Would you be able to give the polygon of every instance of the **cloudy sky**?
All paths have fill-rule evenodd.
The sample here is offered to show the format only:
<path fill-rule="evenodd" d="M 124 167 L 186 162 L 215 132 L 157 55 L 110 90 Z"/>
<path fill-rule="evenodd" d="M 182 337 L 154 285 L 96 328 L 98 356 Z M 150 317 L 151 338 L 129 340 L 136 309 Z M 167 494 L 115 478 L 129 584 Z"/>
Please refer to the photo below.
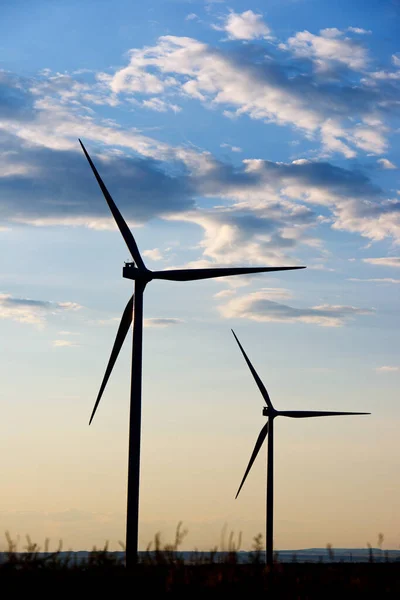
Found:
<path fill-rule="evenodd" d="M 128 253 L 77 141 L 81 137 L 133 232 L 148 267 L 156 269 L 202 266 L 308 265 L 306 270 L 225 280 L 184 283 L 152 282 L 145 292 L 145 315 L 141 518 L 140 543 L 144 548 L 158 530 L 167 542 L 180 519 L 189 529 L 186 547 L 207 549 L 222 542 L 223 531 L 243 532 L 243 548 L 250 548 L 253 536 L 265 530 L 265 460 L 260 456 L 238 500 L 233 500 L 263 420 L 262 400 L 229 330 L 233 327 L 279 409 L 368 410 L 373 416 L 276 423 L 276 549 L 322 546 L 365 546 L 383 532 L 387 547 L 399 546 L 399 411 L 400 169 L 400 61 L 398 0 L 362 1 L 272 0 L 268 3 L 185 0 L 153 0 L 140 4 L 128 1 L 18 0 L 3 7 L 0 28 L 0 314 L 2 435 L 0 439 L 2 495 L 0 525 L 15 537 L 63 539 L 65 546 L 80 550 L 108 540 L 114 549 L 124 537 L 125 527 L 130 339 L 119 359 L 93 424 L 87 424 L 123 309 L 132 292 L 131 283 L 120 276 Z"/>

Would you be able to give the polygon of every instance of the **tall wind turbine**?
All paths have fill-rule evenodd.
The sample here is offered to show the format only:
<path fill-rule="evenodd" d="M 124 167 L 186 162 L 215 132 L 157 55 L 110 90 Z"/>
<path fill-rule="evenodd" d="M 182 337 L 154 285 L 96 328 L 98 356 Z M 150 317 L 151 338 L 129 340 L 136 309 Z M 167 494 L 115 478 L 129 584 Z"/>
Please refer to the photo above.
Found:
<path fill-rule="evenodd" d="M 141 413 L 142 373 L 143 298 L 145 287 L 152 280 L 187 281 L 254 273 L 300 269 L 305 267 L 271 267 L 237 268 L 186 269 L 178 270 L 152 271 L 146 268 L 132 234 L 107 189 L 82 142 L 79 140 L 81 146 L 119 229 L 131 254 L 133 261 L 124 265 L 123 270 L 123 277 L 135 281 L 134 294 L 128 302 L 122 316 L 105 374 L 90 418 L 89 425 L 91 423 L 133 318 L 133 337 L 130 404 L 129 445 L 127 511 L 126 546 L 126 564 L 128 567 L 137 562 L 138 538 L 139 499 L 140 455 Z"/>
<path fill-rule="evenodd" d="M 273 561 L 273 453 L 274 419 L 279 416 L 294 418 L 303 418 L 348 415 L 365 415 L 371 413 L 357 412 L 306 411 L 279 411 L 274 408 L 268 393 L 265 387 L 245 352 L 233 330 L 231 330 L 257 385 L 264 399 L 266 405 L 263 409 L 262 414 L 268 417 L 268 421 L 263 427 L 258 437 L 248 465 L 235 498 L 236 499 L 240 492 L 250 470 L 264 441 L 268 434 L 267 457 L 267 487 L 266 510 L 266 561 L 268 565 L 272 565 Z"/>

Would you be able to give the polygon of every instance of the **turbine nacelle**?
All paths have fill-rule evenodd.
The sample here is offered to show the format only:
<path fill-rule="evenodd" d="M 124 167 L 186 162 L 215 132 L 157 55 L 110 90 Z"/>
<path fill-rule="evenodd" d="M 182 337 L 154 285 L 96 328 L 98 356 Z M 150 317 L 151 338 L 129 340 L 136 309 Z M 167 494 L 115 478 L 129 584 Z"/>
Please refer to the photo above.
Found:
<path fill-rule="evenodd" d="M 263 407 L 262 415 L 271 418 L 273 418 L 279 415 L 279 411 L 276 411 L 273 407 L 269 407 L 265 406 L 266 407 Z"/>
<path fill-rule="evenodd" d="M 123 269 L 123 277 L 128 279 L 135 280 L 135 281 L 140 280 L 148 282 L 152 279 L 152 272 L 145 267 L 143 268 L 138 268 L 135 262 L 125 262 Z"/>

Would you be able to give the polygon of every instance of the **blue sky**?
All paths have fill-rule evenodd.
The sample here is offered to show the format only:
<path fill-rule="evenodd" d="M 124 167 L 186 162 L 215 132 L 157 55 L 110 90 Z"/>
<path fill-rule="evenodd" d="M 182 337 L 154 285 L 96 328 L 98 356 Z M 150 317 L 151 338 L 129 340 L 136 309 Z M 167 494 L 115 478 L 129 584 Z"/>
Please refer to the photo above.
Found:
<path fill-rule="evenodd" d="M 243 532 L 245 548 L 264 526 L 265 472 L 260 457 L 238 501 L 232 502 L 261 423 L 261 399 L 229 330 L 233 326 L 278 407 L 372 411 L 369 418 L 278 424 L 276 439 L 276 548 L 326 545 L 364 545 L 382 531 L 392 548 L 400 543 L 393 520 L 400 493 L 396 480 L 400 354 L 398 349 L 400 262 L 399 112 L 400 52 L 397 39 L 399 2 L 326 2 L 315 0 L 268 2 L 148 2 L 140 6 L 120 0 L 110 2 L 17 1 L 2 9 L 0 80 L 0 264 L 1 390 L 5 434 L 0 443 L 3 454 L 10 457 L 1 476 L 6 485 L 1 525 L 12 533 L 54 536 L 77 549 L 124 538 L 129 368 L 128 340 L 90 430 L 87 423 L 122 311 L 132 290 L 120 271 L 128 255 L 77 141 L 81 137 L 123 214 L 130 224 L 148 267 L 156 269 L 190 266 L 307 265 L 307 270 L 247 278 L 178 284 L 154 281 L 145 292 L 145 311 L 141 539 L 143 547 L 159 528 L 168 537 L 180 519 L 189 527 L 188 548 L 216 545 L 224 525 Z M 384 502 L 388 509 L 383 516 L 377 508 Z"/>

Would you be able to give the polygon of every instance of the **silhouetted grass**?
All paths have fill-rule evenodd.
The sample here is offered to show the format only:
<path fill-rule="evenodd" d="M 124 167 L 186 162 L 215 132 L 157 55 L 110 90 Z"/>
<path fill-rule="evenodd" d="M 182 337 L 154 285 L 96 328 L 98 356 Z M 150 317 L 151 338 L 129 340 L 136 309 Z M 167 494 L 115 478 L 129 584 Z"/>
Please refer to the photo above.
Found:
<path fill-rule="evenodd" d="M 101 550 L 94 548 L 90 553 L 62 552 L 61 542 L 56 551 L 50 553 L 48 539 L 42 549 L 28 537 L 22 552 L 18 552 L 16 544 L 7 533 L 8 549 L 5 562 L 0 564 L 0 576 L 3 586 L 9 584 L 15 593 L 20 585 L 26 584 L 31 593 L 49 586 L 59 595 L 63 596 L 67 589 L 84 591 L 122 593 L 127 589 L 131 592 L 145 591 L 146 596 L 186 593 L 192 596 L 200 592 L 205 595 L 224 594 L 232 596 L 264 592 L 267 598 L 292 599 L 302 599 L 348 598 L 400 598 L 400 562 L 375 562 L 370 544 L 370 563 L 334 563 L 335 555 L 331 545 L 327 545 L 330 563 L 280 563 L 276 554 L 273 568 L 267 568 L 264 563 L 263 540 L 261 534 L 254 538 L 252 550 L 248 555 L 245 563 L 239 560 L 240 534 L 235 542 L 233 532 L 228 538 L 227 546 L 213 549 L 207 553 L 194 551 L 186 561 L 180 548 L 187 532 L 180 523 L 177 528 L 174 541 L 163 545 L 159 532 L 141 555 L 139 564 L 129 571 L 125 568 L 123 553 L 109 552 L 107 543 Z"/>

